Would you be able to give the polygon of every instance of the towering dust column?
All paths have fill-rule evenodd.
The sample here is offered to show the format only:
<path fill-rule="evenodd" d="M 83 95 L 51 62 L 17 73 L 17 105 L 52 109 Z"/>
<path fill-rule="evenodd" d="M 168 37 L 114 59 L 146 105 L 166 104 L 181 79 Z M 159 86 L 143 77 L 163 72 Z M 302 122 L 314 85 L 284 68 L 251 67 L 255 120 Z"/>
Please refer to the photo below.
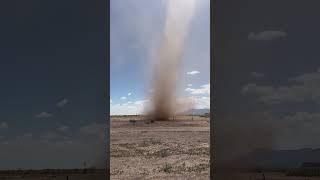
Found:
<path fill-rule="evenodd" d="M 174 112 L 175 107 L 174 106 L 176 98 L 175 95 L 177 77 L 177 73 L 179 68 L 179 62 L 181 58 L 185 39 L 194 10 L 195 0 L 166 0 L 167 10 L 163 38 L 160 46 L 157 52 L 156 64 L 154 71 L 154 80 L 153 84 L 154 90 L 151 100 L 153 107 L 152 115 L 155 120 L 168 120 L 169 118 Z"/>

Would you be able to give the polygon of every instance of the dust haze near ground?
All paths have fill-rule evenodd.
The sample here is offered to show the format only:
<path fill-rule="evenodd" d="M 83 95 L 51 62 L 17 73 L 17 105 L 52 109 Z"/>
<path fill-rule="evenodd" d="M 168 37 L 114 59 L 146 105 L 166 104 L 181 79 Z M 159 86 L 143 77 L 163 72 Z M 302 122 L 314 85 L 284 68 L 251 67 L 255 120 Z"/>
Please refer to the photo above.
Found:
<path fill-rule="evenodd" d="M 244 163 L 236 160 L 258 149 L 268 149 L 270 150 L 274 148 L 274 139 L 276 135 L 278 128 L 275 124 L 270 121 L 273 117 L 271 117 L 266 113 L 251 113 L 249 114 L 244 114 L 223 119 L 215 119 L 215 125 L 214 134 L 215 150 L 215 158 L 216 166 L 222 166 L 230 168 L 235 167 L 243 167 Z"/>
<path fill-rule="evenodd" d="M 185 38 L 188 32 L 190 23 L 194 12 L 195 4 L 195 0 L 170 0 L 166 2 L 167 8 L 165 24 L 163 38 L 160 46 L 156 53 L 155 59 L 154 60 L 155 62 L 153 87 L 154 91 L 151 98 L 152 104 L 152 110 L 151 114 L 153 115 L 155 120 L 168 120 L 171 115 L 176 111 L 174 107 L 176 98 L 175 95 L 177 77 L 177 73 L 179 70 L 179 62 L 181 58 L 184 45 Z"/>
<path fill-rule="evenodd" d="M 238 173 L 236 169 L 247 168 L 247 162 L 242 161 L 242 158 L 259 149 L 263 149 L 270 150 L 274 148 L 274 140 L 278 127 L 270 122 L 271 117 L 266 113 L 244 113 L 242 114 L 233 115 L 223 119 L 214 119 L 214 137 L 213 135 L 214 142 L 214 153 L 213 157 L 215 170 L 214 179 L 219 180 L 249 180 L 262 179 L 262 176 L 256 173 Z M 280 173 L 269 173 L 268 177 L 269 180 L 277 179 L 290 180 L 295 178 L 286 176 Z M 221 170 L 226 168 L 226 171 Z"/>

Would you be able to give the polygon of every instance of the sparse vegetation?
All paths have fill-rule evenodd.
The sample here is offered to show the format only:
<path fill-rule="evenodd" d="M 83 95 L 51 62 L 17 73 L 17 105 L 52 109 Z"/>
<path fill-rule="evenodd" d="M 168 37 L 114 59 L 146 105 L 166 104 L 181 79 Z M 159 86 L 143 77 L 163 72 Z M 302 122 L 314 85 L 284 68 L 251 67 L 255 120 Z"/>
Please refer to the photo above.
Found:
<path fill-rule="evenodd" d="M 150 139 L 143 140 L 142 144 L 139 146 L 146 147 L 152 145 L 162 144 L 161 143 L 161 141 L 153 138 L 148 138 Z"/>
<path fill-rule="evenodd" d="M 111 168 L 122 169 L 124 172 L 113 173 L 111 179 L 126 179 L 130 177 L 134 178 L 151 179 L 155 177 L 164 179 L 168 176 L 173 176 L 182 179 L 185 177 L 190 177 L 190 179 L 209 179 L 209 128 L 208 119 L 203 117 L 195 116 L 193 121 L 191 121 L 191 116 L 176 116 L 174 121 L 156 121 L 155 124 L 146 124 L 151 120 L 146 117 L 135 117 L 136 123 L 128 123 L 130 119 L 124 117 L 111 120 Z"/>
<path fill-rule="evenodd" d="M 162 169 L 162 171 L 163 171 L 167 173 L 171 173 L 172 169 L 172 165 L 168 164 L 167 162 Z"/>
<path fill-rule="evenodd" d="M 189 149 L 186 153 L 190 155 L 210 155 L 210 148 L 208 147 L 201 147 L 199 148 L 195 148 Z"/>
<path fill-rule="evenodd" d="M 136 120 L 130 119 L 129 122 L 132 123 L 136 123 Z"/>
<path fill-rule="evenodd" d="M 209 168 L 209 164 L 198 164 L 192 167 L 189 167 L 187 168 L 189 172 L 190 171 L 195 172 L 199 172 L 207 170 Z"/>
<path fill-rule="evenodd" d="M 166 157 L 170 155 L 170 153 L 168 149 L 163 149 L 159 151 L 161 157 Z"/>
<path fill-rule="evenodd" d="M 121 169 L 116 169 L 118 168 L 114 169 L 109 173 L 112 175 L 118 175 L 123 173 L 123 170 Z"/>

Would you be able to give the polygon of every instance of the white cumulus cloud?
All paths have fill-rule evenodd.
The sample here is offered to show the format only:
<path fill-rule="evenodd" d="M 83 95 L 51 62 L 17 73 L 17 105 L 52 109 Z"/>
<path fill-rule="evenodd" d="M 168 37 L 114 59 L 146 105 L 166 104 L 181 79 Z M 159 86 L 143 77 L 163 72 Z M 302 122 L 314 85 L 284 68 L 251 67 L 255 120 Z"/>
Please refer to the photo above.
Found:
<path fill-rule="evenodd" d="M 320 104 L 320 70 L 316 71 L 317 72 L 306 73 L 296 77 L 290 78 L 288 80 L 290 83 L 290 85 L 273 86 L 274 85 L 258 85 L 254 83 L 250 83 L 244 86 L 241 91 L 243 95 L 248 95 L 253 96 L 260 102 L 267 104 L 295 103 L 299 103 L 312 102 Z"/>
<path fill-rule="evenodd" d="M 198 74 L 201 72 L 197 71 L 191 71 L 186 73 L 189 75 L 193 75 Z"/>
<path fill-rule="evenodd" d="M 210 83 L 200 86 L 200 88 L 186 88 L 185 91 L 188 92 L 193 95 L 210 95 Z"/>
<path fill-rule="evenodd" d="M 61 108 L 62 107 L 63 107 L 69 102 L 68 99 L 64 99 L 60 101 L 56 104 L 56 105 Z"/>
<path fill-rule="evenodd" d="M 48 118 L 53 116 L 53 115 L 47 112 L 42 112 L 36 115 L 35 116 L 35 117 L 40 118 Z"/>
<path fill-rule="evenodd" d="M 184 112 L 191 109 L 210 109 L 210 96 L 205 96 L 201 97 L 195 96 L 188 96 L 190 97 L 181 98 L 177 99 L 177 106 L 179 106 L 179 109 L 177 109 L 177 112 Z"/>

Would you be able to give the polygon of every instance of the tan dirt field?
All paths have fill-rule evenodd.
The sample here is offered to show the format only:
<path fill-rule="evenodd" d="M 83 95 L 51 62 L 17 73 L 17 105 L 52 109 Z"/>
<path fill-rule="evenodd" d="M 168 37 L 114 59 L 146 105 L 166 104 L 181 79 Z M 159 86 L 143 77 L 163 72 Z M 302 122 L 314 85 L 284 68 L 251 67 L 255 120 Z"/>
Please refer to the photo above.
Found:
<path fill-rule="evenodd" d="M 83 174 L 72 174 L 68 175 L 32 175 L 25 176 L 13 175 L 7 176 L 9 175 L 0 175 L 0 179 L 7 180 L 101 180 L 106 179 L 106 175 L 104 174 L 89 174 L 91 175 Z M 68 179 L 67 177 L 68 176 Z"/>
<path fill-rule="evenodd" d="M 210 170 L 209 163 L 210 156 L 209 147 L 210 134 L 209 129 L 209 118 L 196 116 L 181 116 L 177 117 L 173 120 L 167 121 L 157 121 L 151 124 L 147 117 L 137 116 L 129 116 L 121 117 L 111 117 L 110 136 L 110 152 L 111 164 L 110 171 L 111 179 L 165 179 L 169 180 L 178 179 L 202 180 L 209 179 L 209 174 Z"/>
<path fill-rule="evenodd" d="M 224 173 L 220 173 L 215 175 L 214 178 L 216 180 L 264 180 L 265 177 L 265 180 L 320 180 L 320 177 L 310 177 L 292 176 L 286 176 L 286 174 L 284 173 L 272 172 L 268 172 L 264 173 L 264 179 L 261 173 L 238 173 L 226 172 Z"/>

